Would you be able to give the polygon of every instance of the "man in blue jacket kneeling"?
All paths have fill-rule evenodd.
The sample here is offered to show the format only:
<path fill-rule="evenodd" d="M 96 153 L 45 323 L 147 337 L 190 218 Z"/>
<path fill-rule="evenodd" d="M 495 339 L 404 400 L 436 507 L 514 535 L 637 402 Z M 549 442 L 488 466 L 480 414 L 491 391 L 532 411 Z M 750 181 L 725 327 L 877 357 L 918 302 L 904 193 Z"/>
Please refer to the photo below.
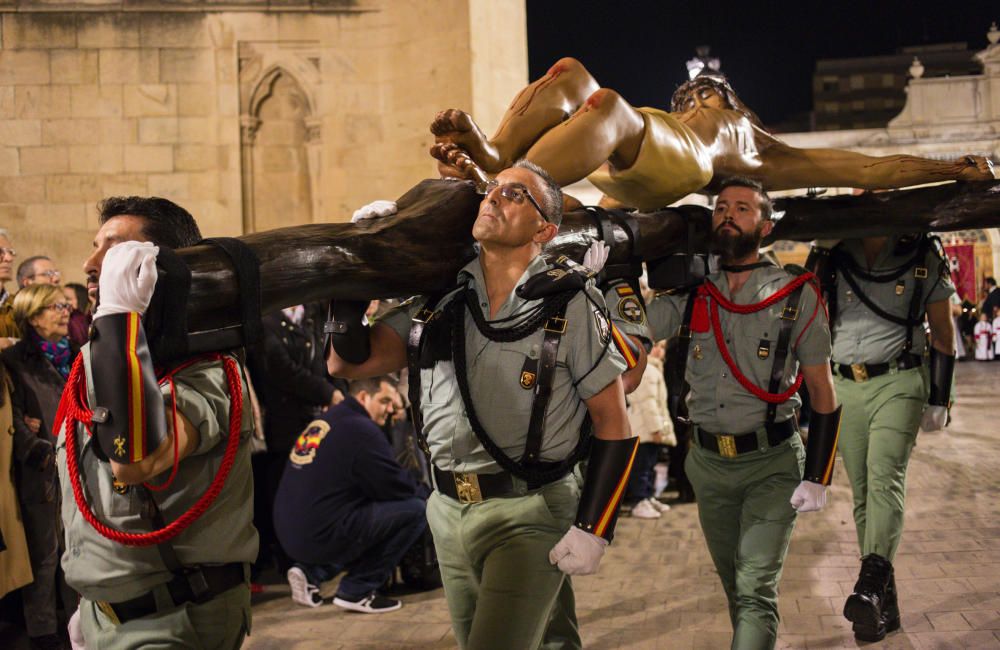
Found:
<path fill-rule="evenodd" d="M 378 613 L 400 609 L 400 601 L 385 597 L 377 591 L 388 579 L 404 554 L 426 529 L 425 504 L 417 484 L 397 462 L 381 427 L 392 413 L 397 381 L 385 376 L 351 382 L 348 398 L 305 427 L 292 450 L 275 499 L 274 519 L 277 536 L 286 553 L 297 562 L 287 573 L 294 601 L 314 608 L 322 603 L 318 584 L 346 569 L 333 602 L 342 608 L 367 613 Z"/>

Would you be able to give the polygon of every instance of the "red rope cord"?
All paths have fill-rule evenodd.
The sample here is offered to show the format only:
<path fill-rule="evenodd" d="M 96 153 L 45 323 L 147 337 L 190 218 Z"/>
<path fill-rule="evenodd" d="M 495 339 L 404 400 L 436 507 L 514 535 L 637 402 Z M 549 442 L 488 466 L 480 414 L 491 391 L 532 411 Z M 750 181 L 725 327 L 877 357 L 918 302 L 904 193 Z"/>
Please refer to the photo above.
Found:
<path fill-rule="evenodd" d="M 811 273 L 805 273 L 795 278 L 784 287 L 758 303 L 740 304 L 727 299 L 712 282 L 706 280 L 698 290 L 700 296 L 708 296 L 712 297 L 710 314 L 713 333 L 720 354 L 736 380 L 749 392 L 759 399 L 768 403 L 779 404 L 786 402 L 797 392 L 803 381 L 803 376 L 800 371 L 789 389 L 781 393 L 770 393 L 755 384 L 740 371 L 729 351 L 724 339 L 719 314 L 719 305 L 731 313 L 746 314 L 758 312 L 788 297 L 794 290 L 807 282 L 811 282 L 816 277 Z M 816 315 L 819 301 L 812 315 L 803 332 L 809 327 Z"/>
<path fill-rule="evenodd" d="M 77 423 L 83 424 L 90 435 L 90 430 L 86 423 L 90 422 L 93 413 L 85 405 L 85 375 L 83 371 L 82 355 L 77 358 L 67 382 L 57 413 L 56 430 L 65 422 L 67 469 L 77 507 L 87 522 L 100 534 L 106 538 L 124 545 L 135 546 L 148 546 L 168 541 L 182 532 L 201 516 L 213 503 L 221 491 L 234 462 L 239 443 L 243 404 L 241 380 L 236 362 L 220 354 L 214 354 L 198 358 L 173 370 L 168 377 L 193 363 L 208 360 L 222 360 L 230 392 L 229 437 L 219 470 L 205 493 L 180 517 L 163 528 L 146 533 L 131 533 L 112 528 L 99 520 L 86 502 L 80 481 L 77 453 Z"/>

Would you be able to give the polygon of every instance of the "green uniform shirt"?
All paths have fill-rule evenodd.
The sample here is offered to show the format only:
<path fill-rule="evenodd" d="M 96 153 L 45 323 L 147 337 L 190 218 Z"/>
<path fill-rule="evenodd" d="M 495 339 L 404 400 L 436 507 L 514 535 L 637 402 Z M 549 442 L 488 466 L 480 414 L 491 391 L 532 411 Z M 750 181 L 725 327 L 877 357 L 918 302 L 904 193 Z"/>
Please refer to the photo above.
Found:
<path fill-rule="evenodd" d="M 123 546 L 100 535 L 84 518 L 77 508 L 66 466 L 65 427 L 58 441 L 57 457 L 62 493 L 62 516 L 65 528 L 66 548 L 62 561 L 68 584 L 87 599 L 119 602 L 134 598 L 173 578 L 155 546 Z M 227 379 L 220 361 L 197 362 L 174 375 L 177 408 L 200 432 L 199 448 L 180 462 L 174 482 L 168 490 L 152 493 L 167 524 L 177 519 L 202 496 L 215 477 L 225 452 L 229 428 L 229 400 Z M 254 425 L 244 382 L 241 440 L 233 465 L 220 494 L 204 514 L 170 542 L 183 566 L 256 561 L 258 536 L 252 522 L 253 496 L 249 442 Z M 124 495 L 114 491 L 110 463 L 99 461 L 94 452 L 93 442 L 81 424 L 75 433 L 84 490 L 91 508 L 99 520 L 115 529 L 136 533 L 149 532 L 152 524 L 141 516 L 141 501 L 136 487 L 130 487 Z M 89 404 L 94 404 L 88 344 L 81 349 L 86 369 Z M 166 406 L 173 408 L 168 383 L 161 388 Z M 154 485 L 165 483 L 169 470 L 149 482 Z"/>
<path fill-rule="evenodd" d="M 718 350 L 713 331 L 692 332 L 685 377 L 691 388 L 688 398 L 689 413 L 692 421 L 707 430 L 717 433 L 738 434 L 756 430 L 765 423 L 767 404 L 738 383 Z M 767 391 L 774 357 L 759 358 L 758 350 L 766 340 L 772 355 L 776 348 L 780 325 L 780 316 L 786 301 L 782 299 L 770 307 L 751 314 L 737 314 L 718 308 L 725 343 L 738 368 L 754 384 Z M 779 392 L 787 390 L 794 381 L 799 364 L 814 365 L 830 362 L 830 334 L 825 312 L 821 306 L 810 323 L 819 296 L 808 284 L 801 294 L 799 314 L 792 331 L 791 343 Z M 788 284 L 795 277 L 778 267 L 764 267 L 753 270 L 743 287 L 731 297 L 725 271 L 711 273 L 708 277 L 725 297 L 737 303 L 748 304 L 760 302 Z M 660 295 L 650 303 L 647 310 L 651 330 L 656 341 L 674 336 L 682 322 L 687 295 Z M 796 395 L 777 407 L 776 422 L 784 421 L 792 416 L 800 401 Z"/>
<path fill-rule="evenodd" d="M 551 397 L 546 415 L 541 457 L 542 461 L 559 461 L 569 456 L 578 442 L 580 429 L 586 413 L 584 401 L 607 387 L 625 368 L 624 360 L 610 343 L 610 326 L 604 312 L 605 304 L 600 293 L 590 285 L 569 301 L 566 313 L 568 324 L 559 347 Z M 533 387 L 522 388 L 521 376 L 527 361 L 538 359 L 544 333 L 542 329 L 518 341 L 505 343 L 491 341 L 480 333 L 467 308 L 465 314 L 466 354 L 470 394 L 479 419 L 492 439 L 507 455 L 516 460 L 523 457 L 534 393 Z M 441 361 L 431 368 L 421 370 L 421 407 L 425 432 L 433 463 L 443 471 L 495 473 L 501 469 L 480 444 L 469 424 L 451 361 Z M 403 341 L 407 341 L 413 315 L 424 305 L 426 298 L 419 298 L 389 312 L 380 322 L 392 328 Z M 479 258 L 468 263 L 458 274 L 459 286 L 468 283 L 477 293 L 483 313 L 489 318 L 489 303 Z M 493 319 L 498 320 L 523 313 L 540 302 L 523 300 L 513 291 Z M 531 263 L 517 284 L 549 268 L 539 255 Z"/>
<path fill-rule="evenodd" d="M 899 357 L 906 339 L 906 327 L 889 321 L 879 316 L 862 303 L 838 269 L 836 282 L 837 290 L 836 313 L 833 318 L 834 341 L 832 358 L 838 364 L 873 363 L 884 363 Z M 909 314 L 910 304 L 916 284 L 912 268 L 895 281 L 876 283 L 853 276 L 857 284 L 871 301 L 889 314 L 906 319 Z M 890 237 L 884 249 L 879 253 L 874 264 L 868 269 L 861 239 L 847 239 L 838 246 L 853 257 L 860 267 L 875 273 L 882 274 L 900 267 L 912 258 L 913 252 L 900 255 L 893 254 L 898 238 Z M 945 263 L 944 274 L 939 273 L 943 262 L 935 251 L 930 250 L 922 266 L 927 269 L 928 275 L 923 281 L 923 305 L 946 300 L 956 292 Z M 922 323 L 913 328 L 913 353 L 922 354 L 926 344 L 926 335 Z"/>

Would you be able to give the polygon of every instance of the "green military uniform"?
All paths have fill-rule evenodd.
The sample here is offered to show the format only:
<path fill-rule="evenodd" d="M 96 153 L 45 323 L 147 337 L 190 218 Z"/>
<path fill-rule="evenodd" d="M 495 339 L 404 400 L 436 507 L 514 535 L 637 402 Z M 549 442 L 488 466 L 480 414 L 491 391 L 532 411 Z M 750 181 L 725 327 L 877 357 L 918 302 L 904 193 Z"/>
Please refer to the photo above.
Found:
<path fill-rule="evenodd" d="M 548 553 L 573 524 L 580 495 L 580 480 L 572 473 L 536 489 L 529 489 L 525 482 L 513 476 L 514 494 L 465 504 L 437 490 L 429 499 L 427 509 L 453 625 L 459 645 L 464 648 L 538 648 L 544 639 L 561 647 L 580 647 L 569 579 L 548 561 Z M 584 401 L 608 386 L 624 370 L 624 362 L 610 343 L 611 334 L 601 294 L 590 286 L 572 297 L 566 311 L 567 327 L 559 347 L 540 456 L 542 463 L 567 459 L 576 447 L 587 410 Z M 465 345 L 470 400 L 491 439 L 512 459 L 522 458 L 525 448 L 534 394 L 523 373 L 539 358 L 543 330 L 509 343 L 493 342 L 478 330 L 468 309 L 463 309 L 466 336 Z M 497 474 L 502 469 L 480 444 L 467 417 L 452 361 L 440 361 L 420 371 L 421 405 L 425 434 L 434 466 L 446 472 Z M 489 303 L 480 261 L 475 258 L 458 273 L 459 286 L 473 288 L 483 312 L 489 317 Z M 412 317 L 426 302 L 421 298 L 388 313 L 381 322 L 392 328 L 404 342 L 408 340 Z M 541 301 L 526 301 L 512 292 L 495 316 L 493 322 L 528 312 Z M 532 261 L 517 285 L 548 268 L 540 255 Z M 548 624 L 558 598 L 560 615 Z M 439 309 L 449 303 L 454 293 L 438 303 Z"/>
<path fill-rule="evenodd" d="M 836 278 L 836 314 L 832 315 L 834 380 L 837 396 L 843 407 L 839 447 L 853 490 L 854 510 L 859 546 L 864 557 L 873 553 L 892 561 L 898 546 L 903 526 L 906 470 L 928 395 L 923 356 L 927 341 L 922 323 L 912 329 L 912 347 L 904 353 L 908 328 L 880 317 L 862 302 L 839 269 Z M 947 273 L 941 274 L 942 260 L 934 251 L 929 251 L 925 260 L 896 280 L 874 283 L 858 276 L 855 281 L 868 299 L 887 313 L 902 319 L 907 319 L 917 282 L 914 274 L 925 268 L 928 274 L 922 282 L 921 305 L 948 300 L 955 290 Z M 868 271 L 879 274 L 903 267 L 914 253 L 894 253 L 898 239 L 891 238 L 872 266 L 868 269 L 861 239 L 846 240 L 837 247 Z M 845 368 L 850 379 L 839 370 L 842 366 L 869 367 L 876 364 L 889 364 L 889 372 L 866 379 Z M 905 368 L 914 362 L 899 364 L 905 354 L 921 366 Z"/>
<path fill-rule="evenodd" d="M 82 516 L 74 498 L 66 462 L 66 431 L 59 437 L 57 456 L 62 494 L 62 513 L 66 537 L 66 551 L 61 561 L 69 584 L 81 594 L 80 609 L 81 624 L 88 649 L 167 647 L 237 648 L 250 630 L 251 617 L 247 566 L 257 558 L 258 536 L 252 522 L 253 491 L 248 442 L 254 428 L 244 383 L 241 441 L 227 481 L 208 511 L 170 542 L 183 567 L 244 563 L 247 581 L 201 604 L 190 602 L 175 607 L 165 584 L 173 578 L 156 546 L 125 546 L 103 537 Z M 230 401 L 226 376 L 220 362 L 197 362 L 174 375 L 177 411 L 185 416 L 201 433 L 198 448 L 180 463 L 173 484 L 163 492 L 151 492 L 166 522 L 174 521 L 202 496 L 219 469 L 227 443 Z M 99 520 L 116 529 L 136 533 L 149 532 L 152 523 L 142 516 L 143 505 L 137 487 L 130 487 L 122 494 L 115 490 L 110 465 L 95 456 L 94 441 L 81 424 L 75 432 L 81 478 L 90 506 Z M 116 625 L 103 602 L 122 603 L 152 593 L 158 612 Z M 88 403 L 95 404 L 88 343 L 82 350 L 87 375 Z M 169 384 L 162 386 L 165 404 L 171 405 Z M 167 472 L 151 483 L 164 483 Z"/>
<path fill-rule="evenodd" d="M 805 454 L 799 435 L 793 435 L 774 447 L 770 446 L 765 426 L 767 405 L 737 382 L 720 352 L 711 329 L 692 331 L 685 376 L 691 388 L 687 404 L 694 427 L 693 444 L 684 466 L 697 495 L 700 521 L 709 549 L 727 595 L 734 632 L 732 648 L 774 648 L 778 624 L 777 585 L 796 515 L 789 501 L 801 479 Z M 783 307 L 784 300 L 752 314 L 737 314 L 718 309 L 725 344 L 742 374 L 758 387 L 768 389 Z M 830 351 L 829 327 L 815 291 L 807 286 L 801 294 L 798 316 L 793 325 L 783 379 L 778 392 L 785 392 L 793 383 L 798 365 L 828 364 Z M 708 278 L 728 300 L 742 304 L 758 303 L 787 285 L 794 277 L 778 267 L 754 268 L 741 290 L 730 296 L 726 272 L 711 273 Z M 660 295 L 647 308 L 653 338 L 657 340 L 674 336 L 682 322 L 688 295 Z M 707 435 L 722 443 L 721 434 L 738 435 L 752 432 L 757 438 L 755 449 L 725 458 L 718 443 L 714 450 L 702 447 L 700 440 Z M 791 422 L 800 400 L 795 395 L 777 407 L 775 423 Z"/>

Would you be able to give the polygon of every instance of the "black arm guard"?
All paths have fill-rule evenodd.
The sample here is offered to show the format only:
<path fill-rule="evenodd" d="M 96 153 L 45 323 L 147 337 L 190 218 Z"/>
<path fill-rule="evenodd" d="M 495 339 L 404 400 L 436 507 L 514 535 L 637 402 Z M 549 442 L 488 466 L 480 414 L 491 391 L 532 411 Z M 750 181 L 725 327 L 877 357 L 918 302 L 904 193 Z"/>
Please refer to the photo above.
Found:
<path fill-rule="evenodd" d="M 91 377 L 95 398 L 92 420 L 98 446 L 105 458 L 121 464 L 132 464 L 140 461 L 159 447 L 168 435 L 166 416 L 142 322 L 138 313 L 124 313 L 103 316 L 94 320 L 90 339 Z"/>
<path fill-rule="evenodd" d="M 586 532 L 602 537 L 609 542 L 612 540 L 620 502 L 626 488 L 639 441 L 637 437 L 624 440 L 604 440 L 594 436 L 587 466 L 587 470 L 575 525 Z"/>
<path fill-rule="evenodd" d="M 810 420 L 803 480 L 823 485 L 829 485 L 832 479 L 836 450 L 841 418 L 842 406 L 838 406 L 834 412 L 824 414 L 814 411 Z"/>
<path fill-rule="evenodd" d="M 366 301 L 340 300 L 331 300 L 329 308 L 328 319 L 324 327 L 324 332 L 328 335 L 327 346 L 327 352 L 330 345 L 344 361 L 354 364 L 361 364 L 370 357 L 370 327 L 364 319 L 365 313 L 370 302 Z"/>
<path fill-rule="evenodd" d="M 931 346 L 930 357 L 930 391 L 928 401 L 929 405 L 950 407 L 952 386 L 956 356 L 944 354 Z"/>

